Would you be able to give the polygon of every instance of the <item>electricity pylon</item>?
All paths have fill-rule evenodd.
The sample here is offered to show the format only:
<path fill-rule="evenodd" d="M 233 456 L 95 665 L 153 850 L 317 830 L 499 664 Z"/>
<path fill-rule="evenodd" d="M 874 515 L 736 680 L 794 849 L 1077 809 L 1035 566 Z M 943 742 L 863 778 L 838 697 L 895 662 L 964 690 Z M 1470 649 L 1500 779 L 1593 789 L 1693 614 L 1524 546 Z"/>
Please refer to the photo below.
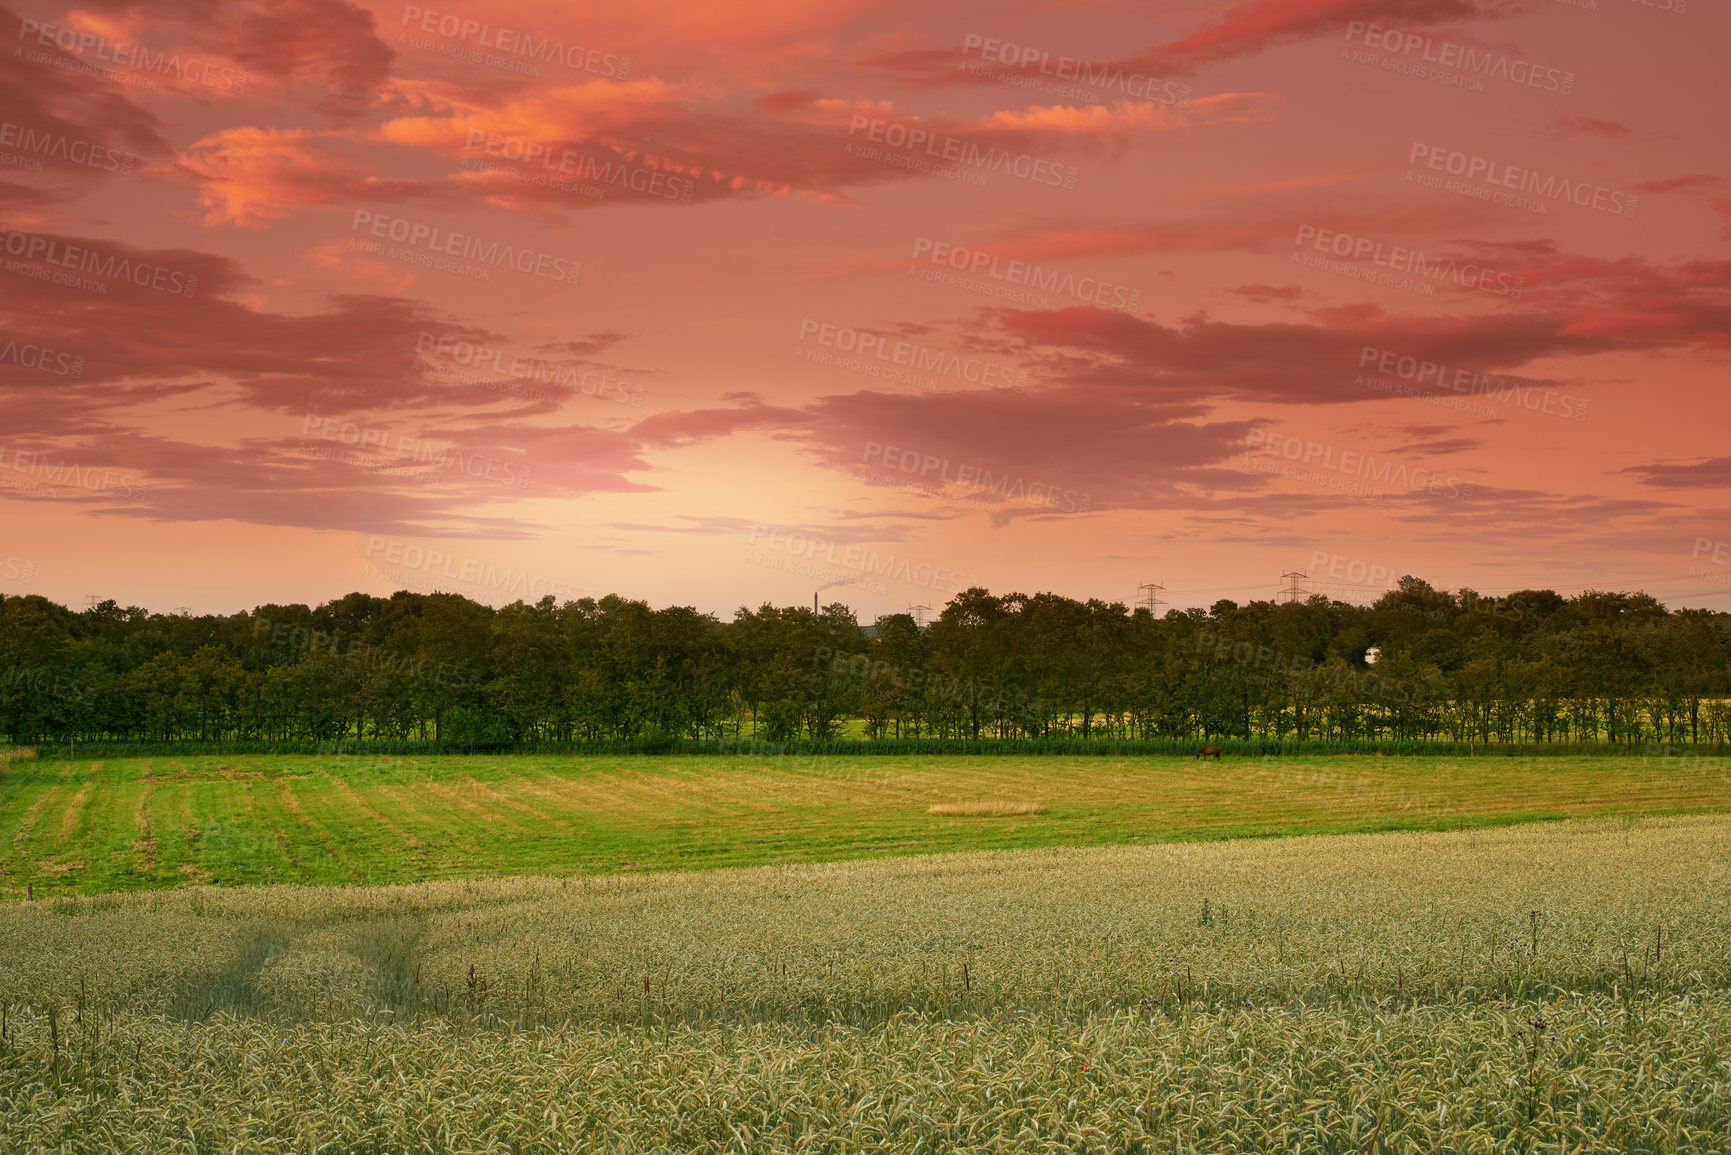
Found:
<path fill-rule="evenodd" d="M 1152 616 L 1158 618 L 1158 606 L 1165 603 L 1157 597 L 1157 593 L 1163 591 L 1164 587 L 1162 583 L 1141 583 L 1138 588 L 1146 592 L 1140 604 L 1147 608 Z"/>

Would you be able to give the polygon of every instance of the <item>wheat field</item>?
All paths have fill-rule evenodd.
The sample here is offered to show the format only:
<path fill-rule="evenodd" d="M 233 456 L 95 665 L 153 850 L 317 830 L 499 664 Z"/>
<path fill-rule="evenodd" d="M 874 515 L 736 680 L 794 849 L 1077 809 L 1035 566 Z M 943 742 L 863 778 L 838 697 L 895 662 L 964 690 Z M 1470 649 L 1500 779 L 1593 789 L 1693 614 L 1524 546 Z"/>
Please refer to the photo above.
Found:
<path fill-rule="evenodd" d="M 1026 850 L 652 875 L 500 879 L 369 888 L 212 888 L 16 904 L 1 912 L 0 1148 L 10 1150 L 261 1151 L 1731 1151 L 1731 818 L 1680 817 L 1548 824 L 1477 832 L 1407 833 L 1067 850 Z"/>

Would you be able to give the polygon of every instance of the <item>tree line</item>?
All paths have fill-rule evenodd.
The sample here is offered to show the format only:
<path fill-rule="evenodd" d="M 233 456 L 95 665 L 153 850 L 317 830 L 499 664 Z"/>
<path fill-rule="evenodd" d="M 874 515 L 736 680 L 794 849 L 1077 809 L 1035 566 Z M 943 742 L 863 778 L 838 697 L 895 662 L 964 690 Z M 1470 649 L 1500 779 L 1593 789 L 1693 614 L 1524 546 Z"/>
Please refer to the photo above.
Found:
<path fill-rule="evenodd" d="M 856 735 L 873 738 L 1440 740 L 1486 743 L 1713 742 L 1731 740 L 1731 614 L 1668 608 L 1644 593 L 1524 591 L 1499 598 L 1439 589 L 1410 576 L 1366 607 L 1315 595 L 1301 602 L 1232 601 L 1156 615 L 1119 603 L 971 589 L 957 595 L 929 625 L 897 613 L 863 628 L 846 606 L 740 608 L 728 622 L 686 606 L 658 609 L 620 596 L 488 606 L 451 593 L 352 594 L 321 605 L 269 605 L 231 616 L 162 615 L 108 601 L 78 612 L 36 595 L 0 598 L 0 730 L 10 742 L 427 740 L 469 746 L 678 738 L 783 741 Z"/>

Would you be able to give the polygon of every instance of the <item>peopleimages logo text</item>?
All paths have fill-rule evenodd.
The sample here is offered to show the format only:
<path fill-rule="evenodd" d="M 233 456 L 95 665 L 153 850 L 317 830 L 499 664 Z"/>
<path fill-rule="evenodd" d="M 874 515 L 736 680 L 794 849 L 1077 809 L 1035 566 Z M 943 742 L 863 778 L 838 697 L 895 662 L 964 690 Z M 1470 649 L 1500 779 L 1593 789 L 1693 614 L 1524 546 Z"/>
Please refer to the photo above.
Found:
<path fill-rule="evenodd" d="M 37 129 L 5 121 L 0 123 L 0 147 L 21 149 L 23 153 L 64 161 L 70 164 L 123 174 L 130 174 L 137 159 L 134 153 L 120 151 L 108 146 L 67 136 L 63 133 Z"/>
<path fill-rule="evenodd" d="M 1477 486 L 1454 475 L 1445 475 L 1434 469 L 1414 467 L 1387 457 L 1380 461 L 1371 453 L 1354 450 L 1343 451 L 1337 458 L 1335 447 L 1254 428 L 1247 437 L 1247 449 L 1261 451 L 1248 457 L 1253 464 L 1259 460 L 1283 459 L 1306 468 L 1315 467 L 1376 483 L 1418 492 L 1424 491 L 1453 500 L 1472 500 Z"/>
<path fill-rule="evenodd" d="M 424 34 L 437 36 L 457 44 L 469 45 L 472 36 L 475 47 L 542 62 L 557 61 L 569 69 L 622 81 L 628 79 L 633 59 L 564 43 L 545 35 L 538 44 L 532 33 L 430 10 L 411 5 L 404 8 L 400 27 L 413 28 Z"/>
<path fill-rule="evenodd" d="M 976 357 L 967 358 L 904 340 L 892 340 L 880 334 L 803 317 L 799 332 L 800 341 L 814 337 L 819 345 L 846 353 L 856 353 L 860 358 L 873 357 L 897 367 L 952 376 L 968 383 L 1017 392 L 1024 391 L 1026 374 L 1010 366 L 991 363 Z"/>
<path fill-rule="evenodd" d="M 1571 394 L 1561 394 L 1463 368 L 1450 369 L 1448 365 L 1366 345 L 1362 349 L 1359 362 L 1360 369 L 1374 366 L 1377 372 L 1422 386 L 1429 385 L 1456 393 L 1483 396 L 1502 404 L 1510 403 L 1532 411 L 1579 421 L 1587 420 L 1588 400 Z"/>
<path fill-rule="evenodd" d="M 429 588 L 450 590 L 440 580 L 489 591 L 500 596 L 536 601 L 548 595 L 569 600 L 579 597 L 598 596 L 593 589 L 508 568 L 501 570 L 492 562 L 460 557 L 392 538 L 368 535 L 363 553 L 364 558 L 373 564 L 372 576 L 399 583 L 416 582 Z M 396 568 L 388 570 L 377 568 L 382 563 Z"/>
<path fill-rule="evenodd" d="M 1510 189 L 1552 201 L 1561 200 L 1576 206 L 1633 218 L 1638 208 L 1638 196 L 1583 181 L 1573 181 L 1553 175 L 1545 177 L 1531 168 L 1516 166 L 1456 150 L 1414 142 L 1409 150 L 1409 164 L 1423 163 L 1428 169 L 1503 189 Z"/>
<path fill-rule="evenodd" d="M 854 149 L 851 139 L 862 133 L 866 140 L 909 152 L 923 151 L 925 156 L 951 163 L 964 165 L 987 172 L 998 172 L 1037 183 L 1070 189 L 1075 188 L 1079 169 L 1026 154 L 1017 154 L 990 146 L 982 148 L 976 143 L 954 136 L 940 136 L 927 129 L 854 113 L 849 124 L 850 150 Z"/>
<path fill-rule="evenodd" d="M 33 37 L 42 47 L 53 47 L 82 60 L 86 55 L 120 69 L 175 77 L 188 83 L 244 95 L 250 79 L 248 71 L 189 56 L 184 61 L 178 52 L 158 51 L 154 53 L 146 46 L 121 42 L 111 42 L 104 36 L 57 24 L 23 19 L 17 39 L 28 40 Z"/>
<path fill-rule="evenodd" d="M 474 235 L 451 231 L 406 218 L 388 216 L 359 209 L 354 211 L 351 232 L 366 231 L 369 235 L 430 252 L 497 268 L 507 268 L 556 282 L 574 284 L 579 280 L 582 262 L 532 249 L 485 241 Z"/>
<path fill-rule="evenodd" d="M 749 543 L 797 558 L 813 559 L 870 578 L 884 578 L 944 591 L 959 592 L 966 588 L 965 575 L 959 571 L 890 554 L 881 556 L 876 550 L 856 544 L 845 545 L 819 537 L 766 525 L 754 525 L 750 532 Z"/>
<path fill-rule="evenodd" d="M 0 228 L 0 253 L 26 260 L 40 260 L 49 265 L 127 282 L 137 286 L 190 297 L 196 294 L 199 277 L 148 262 L 103 252 L 89 245 L 72 245 L 55 238 Z"/>
<path fill-rule="evenodd" d="M 982 60 L 999 63 L 1022 71 L 1032 71 L 1086 88 L 1116 90 L 1134 99 L 1180 106 L 1187 105 L 1192 91 L 1190 86 L 1124 70 L 1107 63 L 1094 63 L 1063 55 L 1055 57 L 1048 51 L 971 33 L 964 36 L 963 55 L 971 55 L 977 50 Z"/>
<path fill-rule="evenodd" d="M 1575 73 L 1538 65 L 1518 58 L 1512 58 L 1506 53 L 1475 49 L 1456 42 L 1438 42 L 1427 36 L 1355 20 L 1349 22 L 1346 37 L 1348 43 L 1361 36 L 1366 47 L 1405 57 L 1419 53 L 1419 61 L 1458 70 L 1465 74 L 1500 79 L 1510 83 L 1568 95 L 1573 93 Z"/>
<path fill-rule="evenodd" d="M 650 196 L 691 204 L 696 182 L 681 175 L 627 163 L 617 158 L 600 160 L 570 148 L 560 148 L 523 138 L 470 130 L 465 147 L 467 151 L 479 150 L 487 157 L 498 157 L 518 163 L 527 168 L 537 167 L 574 178 L 571 182 L 547 182 L 547 186 L 563 192 L 585 182 L 601 186 L 613 185 Z M 465 165 L 473 170 L 481 166 Z M 507 171 L 495 167 L 492 171 Z"/>
<path fill-rule="evenodd" d="M 982 275 L 1007 284 L 1068 297 L 1091 304 L 1133 312 L 1140 308 L 1142 291 L 1088 276 L 1081 277 L 1018 260 L 1005 260 L 997 255 L 924 237 L 917 237 L 913 247 L 913 257 L 916 261 L 923 257 L 932 265 L 946 267 L 976 276 Z"/>
<path fill-rule="evenodd" d="M 421 331 L 417 336 L 416 353 L 426 353 L 478 371 L 488 370 L 515 379 L 557 386 L 587 396 L 606 398 L 612 393 L 616 402 L 641 407 L 646 393 L 642 386 L 595 371 L 535 358 L 484 345 L 479 346 L 443 335 Z M 493 384 L 487 378 L 458 376 L 458 383 L 480 385 L 491 388 Z M 506 390 L 518 396 L 534 395 L 514 390 Z M 544 394 L 533 399 L 544 400 L 551 396 Z"/>
<path fill-rule="evenodd" d="M 39 479 L 36 488 L 51 496 L 50 486 L 64 485 L 81 489 L 92 494 L 112 494 L 124 499 L 143 499 L 148 488 L 130 475 L 118 475 L 111 469 L 58 460 L 52 461 L 43 453 L 12 448 L 9 468 L 7 464 L 7 447 L 0 444 L 0 468 L 12 473 Z"/>
<path fill-rule="evenodd" d="M 1480 289 L 1502 296 L 1520 297 L 1524 289 L 1524 278 L 1503 273 L 1472 263 L 1459 264 L 1452 258 L 1430 257 L 1418 250 L 1305 224 L 1300 226 L 1294 242 L 1295 246 L 1303 246 L 1309 240 L 1315 250 L 1351 262 L 1369 261 L 1374 265 L 1399 274 L 1410 274 L 1471 289 Z M 1303 263 L 1300 253 L 1294 253 L 1294 262 Z"/>
<path fill-rule="evenodd" d="M 75 378 L 81 378 L 85 362 L 85 357 L 27 342 L 22 343 L 12 337 L 0 336 L 0 364 L 9 364 L 50 374 Z"/>
<path fill-rule="evenodd" d="M 1091 507 L 1091 495 L 1045 482 L 1026 483 L 1024 479 L 1002 472 L 995 477 L 989 468 L 968 464 L 959 465 L 952 477 L 950 460 L 911 449 L 905 450 L 873 441 L 867 441 L 862 462 L 869 465 L 875 460 L 886 469 L 894 469 L 927 483 L 977 489 L 1003 499 L 1021 499 L 1035 505 L 1061 508 L 1066 512 L 1087 512 Z"/>

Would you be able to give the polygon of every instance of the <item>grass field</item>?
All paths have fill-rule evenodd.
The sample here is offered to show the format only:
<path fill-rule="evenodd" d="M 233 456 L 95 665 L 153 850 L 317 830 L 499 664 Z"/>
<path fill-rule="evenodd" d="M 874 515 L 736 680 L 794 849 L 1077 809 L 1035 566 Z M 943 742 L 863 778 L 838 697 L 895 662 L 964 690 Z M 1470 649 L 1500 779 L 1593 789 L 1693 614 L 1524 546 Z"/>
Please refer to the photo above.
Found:
<path fill-rule="evenodd" d="M 0 1045 L 0 1149 L 26 1151 L 974 1151 L 1731 1152 L 1731 816 L 1591 820 L 1480 830 L 993 852 L 654 874 L 432 882 L 402 887 L 207 887 L 10 905 L 0 911 L 0 972 L 8 977 Z"/>
<path fill-rule="evenodd" d="M 1165 840 L 1483 826 L 1591 815 L 1654 815 L 1731 809 L 1731 785 L 1724 770 L 1631 758 L 1509 757 L 1483 758 L 1342 756 L 1259 759 L 996 757 L 747 757 L 435 756 L 422 758 L 263 755 L 73 761 L 45 756 L 0 758 L 0 899 L 19 900 L 31 883 L 39 896 L 162 888 L 193 883 L 388 883 L 489 875 L 608 872 L 844 859 L 957 850 L 1109 845 Z M 945 813 L 1043 808 L 1038 814 Z"/>

